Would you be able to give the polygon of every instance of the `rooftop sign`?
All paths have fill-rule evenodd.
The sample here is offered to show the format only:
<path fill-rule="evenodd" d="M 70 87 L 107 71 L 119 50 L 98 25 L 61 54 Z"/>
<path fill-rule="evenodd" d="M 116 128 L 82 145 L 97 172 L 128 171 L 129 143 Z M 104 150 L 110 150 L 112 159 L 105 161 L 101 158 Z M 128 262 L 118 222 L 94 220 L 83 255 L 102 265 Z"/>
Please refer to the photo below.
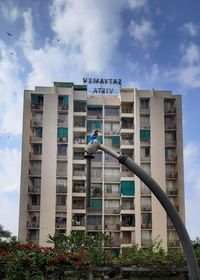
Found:
<path fill-rule="evenodd" d="M 87 91 L 89 95 L 118 95 L 120 91 L 121 85 L 121 79 L 107 78 L 108 79 L 102 78 L 83 78 L 83 84 L 87 85 Z"/>

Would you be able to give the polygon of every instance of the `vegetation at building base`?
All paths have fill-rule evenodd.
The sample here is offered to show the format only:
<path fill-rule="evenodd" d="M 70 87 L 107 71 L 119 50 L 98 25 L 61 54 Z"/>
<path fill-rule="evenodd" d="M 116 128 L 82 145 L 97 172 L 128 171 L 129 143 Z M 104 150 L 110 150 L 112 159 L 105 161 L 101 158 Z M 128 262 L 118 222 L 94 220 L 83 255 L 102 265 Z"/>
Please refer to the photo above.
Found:
<path fill-rule="evenodd" d="M 31 279 L 35 280 L 54 279 L 102 279 L 105 275 L 113 279 L 138 279 L 142 277 L 150 277 L 146 279 L 162 277 L 171 277 L 167 279 L 187 279 L 187 272 L 185 258 L 182 249 L 172 249 L 167 252 L 162 249 L 160 241 L 155 241 L 150 248 L 138 248 L 137 246 L 127 247 L 123 249 L 119 256 L 113 255 L 112 241 L 109 236 L 100 233 L 93 235 L 79 231 L 75 231 L 68 235 L 59 235 L 49 236 L 49 243 L 52 247 L 43 247 L 36 245 L 27 243 L 23 244 L 9 238 L 1 237 L 0 242 L 0 279 L 11 280 L 27 280 Z M 200 241 L 193 242 L 193 243 L 199 266 L 200 264 Z"/>

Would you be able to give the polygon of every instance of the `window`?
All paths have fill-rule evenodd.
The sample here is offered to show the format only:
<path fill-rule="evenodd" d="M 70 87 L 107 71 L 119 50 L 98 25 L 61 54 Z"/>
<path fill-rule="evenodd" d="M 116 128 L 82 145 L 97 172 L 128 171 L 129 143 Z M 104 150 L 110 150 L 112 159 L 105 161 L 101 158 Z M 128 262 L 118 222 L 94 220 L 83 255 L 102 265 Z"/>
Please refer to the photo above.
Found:
<path fill-rule="evenodd" d="M 150 126 L 150 119 L 149 115 L 147 116 L 142 116 L 141 114 L 140 119 L 140 125 L 142 128 L 146 128 L 144 127 L 149 128 Z"/>
<path fill-rule="evenodd" d="M 60 155 L 67 155 L 67 145 L 65 144 L 61 144 L 57 146 L 57 154 Z"/>
<path fill-rule="evenodd" d="M 32 165 L 31 163 L 32 167 L 32 169 L 35 171 L 41 171 L 41 161 L 32 161 Z"/>
<path fill-rule="evenodd" d="M 141 214 L 141 218 L 143 226 L 144 225 L 148 225 L 152 224 L 152 214 L 151 213 L 147 213 L 145 214 Z"/>
<path fill-rule="evenodd" d="M 141 206 L 142 210 L 151 210 L 151 197 L 141 197 Z"/>
<path fill-rule="evenodd" d="M 148 110 L 149 108 L 149 99 L 140 99 L 140 109 L 144 110 Z"/>
<path fill-rule="evenodd" d="M 67 116 L 69 116 L 65 113 L 58 113 L 58 122 L 62 124 L 63 123 L 67 123 Z"/>
<path fill-rule="evenodd" d="M 90 207 L 95 210 L 101 210 L 102 208 L 102 200 L 100 199 L 92 199 L 90 202 Z"/>
<path fill-rule="evenodd" d="M 141 164 L 142 169 L 150 175 L 151 173 L 150 163 L 149 165 L 148 163 L 146 164 L 147 163 L 144 164 L 145 163 Z"/>
<path fill-rule="evenodd" d="M 42 144 L 33 144 L 32 149 L 33 147 L 33 154 L 37 155 L 41 155 L 42 153 Z"/>
<path fill-rule="evenodd" d="M 105 193 L 108 194 L 119 194 L 120 193 L 119 186 L 118 184 L 107 184 L 103 185 L 105 186 Z"/>
<path fill-rule="evenodd" d="M 43 113 L 41 112 L 36 112 L 34 115 L 34 119 L 40 121 L 42 121 L 43 117 Z"/>
<path fill-rule="evenodd" d="M 120 205 L 120 201 L 118 200 L 105 200 L 104 204 L 105 206 L 104 207 L 108 209 L 119 209 Z"/>
<path fill-rule="evenodd" d="M 108 107 L 106 108 L 105 106 L 105 116 L 119 116 L 119 108 L 117 107 Z"/>
<path fill-rule="evenodd" d="M 110 181 L 114 181 L 112 180 L 116 181 L 116 180 L 118 181 L 120 176 L 120 172 L 119 169 L 111 168 L 105 168 L 104 170 L 104 174 L 105 180 Z"/>
<path fill-rule="evenodd" d="M 59 206 L 65 206 L 66 204 L 66 195 L 57 195 L 56 198 L 56 205 Z"/>
<path fill-rule="evenodd" d="M 140 130 L 140 140 L 143 141 L 149 141 L 150 139 L 150 130 Z"/>
<path fill-rule="evenodd" d="M 106 153 L 105 154 L 105 161 L 110 162 L 118 162 L 114 157 Z"/>
<path fill-rule="evenodd" d="M 134 214 L 132 215 L 122 215 L 122 226 L 135 226 L 135 215 Z"/>
<path fill-rule="evenodd" d="M 104 128 L 105 133 L 110 134 L 118 134 L 120 130 L 120 123 L 106 122 L 105 121 Z"/>
<path fill-rule="evenodd" d="M 87 121 L 87 130 L 90 131 L 97 129 L 100 130 L 102 129 L 102 122 L 100 121 L 89 121 L 91 120 Z"/>
<path fill-rule="evenodd" d="M 111 145 L 114 147 L 119 147 L 120 145 L 120 136 L 112 136 Z"/>
<path fill-rule="evenodd" d="M 39 94 L 31 94 L 31 104 L 34 105 L 43 105 L 43 95 Z"/>
<path fill-rule="evenodd" d="M 37 188 L 41 187 L 41 178 L 39 177 L 33 177 L 32 179 L 33 185 L 36 189 Z"/>
<path fill-rule="evenodd" d="M 150 147 L 141 147 L 140 152 L 141 159 L 149 158 L 150 156 Z"/>
<path fill-rule="evenodd" d="M 150 230 L 142 230 L 141 233 L 141 239 L 147 241 L 151 241 L 152 238 L 152 234 Z"/>
<path fill-rule="evenodd" d="M 100 116 L 101 118 L 102 114 L 102 106 L 100 105 L 90 105 L 87 107 L 88 115 L 92 116 L 92 115 L 96 116 Z"/>
<path fill-rule="evenodd" d="M 58 106 L 64 106 L 62 105 L 67 106 L 68 105 L 68 101 L 69 97 L 68 95 L 60 95 L 62 96 L 58 96 Z"/>
<path fill-rule="evenodd" d="M 31 197 L 32 205 L 40 205 L 40 195 L 32 195 Z"/>
<path fill-rule="evenodd" d="M 68 128 L 58 128 L 57 131 L 57 136 L 60 137 L 67 137 L 68 135 Z"/>
<path fill-rule="evenodd" d="M 87 216 L 87 224 L 90 225 L 101 225 L 102 221 L 102 217 L 100 216 Z"/>
<path fill-rule="evenodd" d="M 57 172 L 67 172 L 67 162 L 63 161 L 65 162 L 61 161 L 58 161 L 57 164 Z"/>
<path fill-rule="evenodd" d="M 39 128 L 35 128 L 34 131 L 34 136 L 40 138 L 42 138 L 42 128 L 41 127 Z"/>
<path fill-rule="evenodd" d="M 121 194 L 127 196 L 134 196 L 135 194 L 135 182 L 133 181 L 122 181 L 121 184 Z"/>
<path fill-rule="evenodd" d="M 57 178 L 57 183 L 56 184 L 57 186 L 66 187 L 67 185 L 67 179 L 63 178 Z"/>
<path fill-rule="evenodd" d="M 97 178 L 102 178 L 102 169 L 100 168 L 92 168 L 91 176 L 94 178 L 94 177 Z"/>

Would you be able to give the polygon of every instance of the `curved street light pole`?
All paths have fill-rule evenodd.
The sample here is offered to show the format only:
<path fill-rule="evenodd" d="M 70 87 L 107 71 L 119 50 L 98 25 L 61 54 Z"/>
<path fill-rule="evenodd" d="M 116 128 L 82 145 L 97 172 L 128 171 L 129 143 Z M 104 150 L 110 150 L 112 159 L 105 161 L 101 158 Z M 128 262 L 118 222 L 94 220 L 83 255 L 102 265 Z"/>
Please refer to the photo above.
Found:
<path fill-rule="evenodd" d="M 199 271 L 197 263 L 192 246 L 190 238 L 186 229 L 178 213 L 173 205 L 165 193 L 154 179 L 149 175 L 127 155 L 120 155 L 109 148 L 101 144 L 95 139 L 93 143 L 89 142 L 85 149 L 85 157 L 88 163 L 87 168 L 87 177 L 89 176 L 90 178 L 86 181 L 88 193 L 87 194 L 87 207 L 91 206 L 90 205 L 90 196 L 91 176 L 91 158 L 94 158 L 94 153 L 99 149 L 109 154 L 118 160 L 122 164 L 124 165 L 136 175 L 139 177 L 158 199 L 165 210 L 167 214 L 171 220 L 176 230 L 181 242 L 186 259 L 187 264 L 189 273 L 190 280 L 200 280 Z"/>

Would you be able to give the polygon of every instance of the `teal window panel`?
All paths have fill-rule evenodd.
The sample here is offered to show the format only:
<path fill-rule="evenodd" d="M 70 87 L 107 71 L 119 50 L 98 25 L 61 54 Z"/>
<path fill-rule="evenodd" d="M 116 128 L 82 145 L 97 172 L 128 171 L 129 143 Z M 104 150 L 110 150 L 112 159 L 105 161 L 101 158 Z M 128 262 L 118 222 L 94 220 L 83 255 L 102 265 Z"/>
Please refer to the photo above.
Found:
<path fill-rule="evenodd" d="M 68 128 L 58 128 L 57 131 L 57 136 L 60 137 L 67 137 L 68 135 Z"/>
<path fill-rule="evenodd" d="M 39 103 L 39 99 L 40 99 L 44 96 L 40 94 L 31 94 L 31 103 L 35 105 L 38 105 Z"/>
<path fill-rule="evenodd" d="M 149 141 L 150 139 L 150 130 L 140 130 L 140 140 L 145 141 Z"/>
<path fill-rule="evenodd" d="M 135 182 L 133 181 L 122 181 L 121 184 L 121 194 L 127 196 L 134 196 L 135 194 Z"/>
<path fill-rule="evenodd" d="M 97 129 L 100 130 L 102 127 L 102 122 L 100 121 L 89 121 L 91 120 L 87 121 L 87 129 L 90 131 Z"/>
<path fill-rule="evenodd" d="M 176 131 L 173 131 L 173 140 L 176 141 Z"/>
<path fill-rule="evenodd" d="M 96 210 L 101 210 L 102 208 L 102 200 L 100 199 L 94 199 L 90 201 L 90 207 Z"/>
<path fill-rule="evenodd" d="M 68 105 L 69 101 L 69 96 L 67 95 L 65 96 L 63 96 L 63 105 Z"/>
<path fill-rule="evenodd" d="M 120 136 L 113 136 L 111 140 L 111 145 L 114 147 L 119 147 L 120 145 Z"/>

